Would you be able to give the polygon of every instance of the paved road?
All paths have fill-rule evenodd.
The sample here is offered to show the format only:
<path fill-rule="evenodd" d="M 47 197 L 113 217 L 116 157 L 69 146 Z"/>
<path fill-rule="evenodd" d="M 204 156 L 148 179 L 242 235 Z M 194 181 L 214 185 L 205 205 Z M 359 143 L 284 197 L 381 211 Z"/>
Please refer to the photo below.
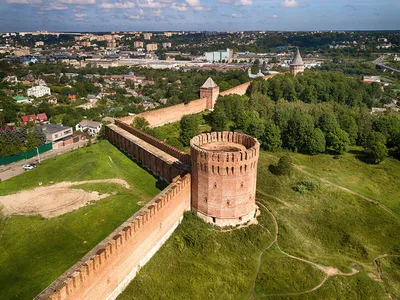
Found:
<path fill-rule="evenodd" d="M 382 55 L 374 61 L 373 62 L 373 63 L 381 68 L 388 70 L 392 72 L 396 72 L 400 73 L 400 70 L 393 68 L 384 64 L 384 60 L 390 55 Z"/>
<path fill-rule="evenodd" d="M 38 163 L 38 158 L 37 156 L 30 159 L 24 160 L 3 166 L 0 166 L 0 180 L 3 181 L 13 177 L 21 174 L 25 172 L 22 167 L 25 163 Z M 54 149 L 44 153 L 40 154 L 41 161 L 64 153 L 69 152 L 75 149 L 82 147 L 86 144 L 87 140 L 82 140 L 74 144 L 69 145 L 59 149 Z M 37 166 L 40 168 L 40 165 Z"/>

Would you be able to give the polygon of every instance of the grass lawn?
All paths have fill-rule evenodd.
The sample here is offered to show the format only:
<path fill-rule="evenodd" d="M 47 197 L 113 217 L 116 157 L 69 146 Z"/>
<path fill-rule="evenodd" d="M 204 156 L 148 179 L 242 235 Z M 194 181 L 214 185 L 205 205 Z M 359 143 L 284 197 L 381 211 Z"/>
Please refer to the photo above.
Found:
<path fill-rule="evenodd" d="M 324 273 L 307 263 L 295 260 L 286 256 L 279 252 L 276 245 L 273 245 L 270 249 L 263 254 L 263 259 L 259 275 L 258 274 L 255 292 L 256 298 L 257 298 L 267 295 L 282 294 L 309 290 L 318 285 L 324 278 Z"/>
<path fill-rule="evenodd" d="M 119 299 L 242 299 L 249 293 L 249 288 L 254 280 L 254 273 L 257 267 L 257 260 L 260 253 L 274 238 L 274 225 L 270 216 L 264 210 L 259 218 L 260 226 L 252 226 L 246 229 L 227 232 L 214 231 L 212 227 L 190 213 L 186 213 L 183 225 L 178 228 L 162 248 L 141 270 L 139 274 L 131 283 Z"/>
<path fill-rule="evenodd" d="M 400 255 L 400 220 L 377 205 L 369 202 L 364 199 L 318 179 L 322 177 L 343 186 L 363 193 L 373 187 L 368 196 L 396 209 L 395 198 L 400 199 L 400 189 L 395 187 L 398 182 L 399 161 L 388 159 L 382 165 L 368 165 L 357 159 L 355 154 L 349 153 L 336 160 L 328 155 L 308 156 L 292 153 L 295 162 L 314 177 L 295 169 L 291 176 L 276 176 L 271 172 L 283 153 L 271 153 L 261 152 L 258 173 L 257 201 L 266 206 L 276 218 L 279 228 L 278 242 L 281 250 L 288 254 L 326 266 L 333 267 L 344 273 L 350 273 L 353 268 L 359 272 L 351 276 L 335 276 L 328 278 L 321 288 L 309 293 L 301 294 L 321 283 L 326 274 L 310 264 L 293 259 L 279 251 L 276 244 L 264 251 L 274 238 L 275 230 L 272 217 L 262 208 L 259 224 L 243 229 L 227 232 L 218 232 L 191 215 L 187 215 L 178 229 L 161 249 L 140 272 L 120 297 L 122 299 L 208 299 L 243 299 L 252 295 L 254 299 L 263 298 L 294 299 L 387 299 L 389 294 L 394 298 L 399 298 L 399 261 L 391 256 L 381 260 L 383 282 L 371 279 L 379 275 L 373 263 L 374 258 L 382 254 Z M 311 192 L 298 193 L 293 188 L 294 184 L 306 180 L 318 181 L 319 188 Z M 256 268 L 261 254 L 261 263 L 259 273 Z M 392 192 L 391 199 L 385 198 Z"/>
<path fill-rule="evenodd" d="M 351 189 L 368 197 L 378 201 L 384 204 L 396 213 L 400 218 L 400 189 L 399 185 L 400 181 L 400 161 L 389 157 L 379 164 L 367 164 L 355 157 L 362 157 L 362 148 L 353 147 L 350 154 L 346 154 L 335 160 L 331 155 L 308 156 L 299 154 L 293 154 L 294 162 L 305 167 L 305 171 L 310 171 L 315 175 L 326 179 L 341 186 Z"/>
<path fill-rule="evenodd" d="M 146 202 L 153 198 L 166 184 L 161 182 L 128 158 L 106 140 L 86 148 L 82 148 L 54 158 L 43 161 L 38 168 L 0 183 L 0 194 L 4 195 L 31 188 L 38 187 L 40 182 L 44 185 L 64 181 L 78 181 L 96 179 L 121 178 L 125 180 L 132 186 L 131 190 L 114 183 L 84 184 L 75 187 L 87 190 L 111 194 L 111 196 L 74 211 L 55 218 L 45 219 L 34 216 L 29 217 L 25 216 L 0 217 L 0 299 L 30 299 L 34 297 L 82 257 L 136 211 Z"/>

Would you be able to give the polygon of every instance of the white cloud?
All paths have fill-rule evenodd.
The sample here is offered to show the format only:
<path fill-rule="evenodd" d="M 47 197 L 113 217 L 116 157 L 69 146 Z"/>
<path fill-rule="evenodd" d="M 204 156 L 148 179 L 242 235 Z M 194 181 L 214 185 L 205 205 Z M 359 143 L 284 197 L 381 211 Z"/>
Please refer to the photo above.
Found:
<path fill-rule="evenodd" d="M 279 15 L 275 14 L 273 15 L 272 16 L 273 19 L 278 19 L 279 17 Z"/>
<path fill-rule="evenodd" d="M 138 6 L 144 8 L 153 8 L 155 9 L 167 7 L 165 6 L 167 5 L 160 2 L 152 0 L 145 0 L 143 1 L 138 1 Z"/>
<path fill-rule="evenodd" d="M 128 1 L 126 2 L 116 2 L 115 5 L 116 8 L 125 9 L 130 8 L 134 8 L 135 6 L 134 2 Z"/>
<path fill-rule="evenodd" d="M 299 6 L 299 4 L 297 0 L 284 0 L 281 4 L 282 7 L 287 8 L 295 8 Z"/>
<path fill-rule="evenodd" d="M 193 7 L 200 6 L 201 6 L 200 1 L 198 0 L 186 0 L 186 1 L 189 5 Z"/>
<path fill-rule="evenodd" d="M 180 12 L 184 12 L 188 10 L 187 6 L 185 5 L 187 4 L 173 3 L 172 2 L 171 9 L 173 9 Z"/>
<path fill-rule="evenodd" d="M 230 15 L 234 18 L 240 18 L 243 16 L 241 14 L 233 13 Z"/>
<path fill-rule="evenodd" d="M 97 2 L 94 0 L 57 0 L 57 2 L 67 4 L 72 4 L 85 5 L 89 5 L 94 4 Z"/>
<path fill-rule="evenodd" d="M 13 4 L 38 4 L 42 3 L 42 0 L 6 0 L 6 3 Z"/>
<path fill-rule="evenodd" d="M 41 10 L 48 11 L 59 11 L 66 10 L 68 7 L 64 5 L 57 3 L 52 3 L 47 6 L 42 7 Z"/>
<path fill-rule="evenodd" d="M 239 6 L 249 6 L 253 5 L 253 0 L 240 0 L 236 1 L 230 0 L 219 0 L 219 3 L 230 4 L 230 5 Z"/>
<path fill-rule="evenodd" d="M 186 1 L 191 7 L 193 11 L 209 11 L 210 9 L 205 7 L 201 5 L 200 0 L 186 0 Z"/>
<path fill-rule="evenodd" d="M 112 8 L 125 9 L 133 8 L 135 7 L 135 3 L 130 1 L 125 1 L 127 2 L 122 2 L 108 3 L 104 3 L 98 4 L 98 7 L 105 9 L 114 9 Z"/>
<path fill-rule="evenodd" d="M 80 14 L 74 14 L 75 18 L 75 20 L 81 21 L 85 20 L 85 19 L 87 16 L 87 14 L 83 14 L 84 13 Z"/>
<path fill-rule="evenodd" d="M 112 3 L 100 3 L 102 4 L 98 4 L 97 6 L 104 9 L 110 9 L 115 8 L 115 5 Z"/>
<path fill-rule="evenodd" d="M 152 10 L 150 13 L 151 15 L 156 16 L 161 16 L 162 12 L 162 10 L 160 9 L 155 9 L 157 10 Z"/>
<path fill-rule="evenodd" d="M 208 8 L 201 6 L 195 6 L 197 7 L 192 7 L 192 10 L 195 11 L 199 12 L 202 11 L 210 11 L 210 8 Z"/>
<path fill-rule="evenodd" d="M 253 5 L 253 1 L 251 0 L 239 0 L 239 1 L 234 3 L 235 6 L 249 6 Z"/>
<path fill-rule="evenodd" d="M 143 18 L 139 15 L 141 14 L 134 15 L 130 15 L 126 13 L 124 13 L 125 17 L 132 20 L 138 20 Z"/>

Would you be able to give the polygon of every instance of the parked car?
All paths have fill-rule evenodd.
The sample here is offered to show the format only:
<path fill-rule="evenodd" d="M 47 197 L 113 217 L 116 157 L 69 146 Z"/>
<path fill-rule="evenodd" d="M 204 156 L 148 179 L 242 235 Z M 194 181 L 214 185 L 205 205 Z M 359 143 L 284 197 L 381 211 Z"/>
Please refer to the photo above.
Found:
<path fill-rule="evenodd" d="M 35 168 L 36 168 L 36 164 L 24 164 L 23 167 L 24 170 L 31 170 Z"/>

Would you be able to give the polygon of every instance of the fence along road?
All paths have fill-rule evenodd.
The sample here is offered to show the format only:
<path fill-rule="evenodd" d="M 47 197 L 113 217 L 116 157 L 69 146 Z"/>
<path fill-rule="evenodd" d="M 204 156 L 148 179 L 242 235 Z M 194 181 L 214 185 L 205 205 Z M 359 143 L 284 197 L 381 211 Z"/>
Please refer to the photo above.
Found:
<path fill-rule="evenodd" d="M 39 157 L 35 156 L 27 160 L 23 160 L 3 166 L 0 166 L 0 180 L 3 181 L 13 177 L 24 173 L 22 165 L 29 163 L 38 163 L 38 158 Z M 58 149 L 54 149 L 40 154 L 41 161 L 71 151 L 79 148 L 84 146 L 89 140 L 81 140 L 74 144 L 68 145 L 62 148 Z"/>

